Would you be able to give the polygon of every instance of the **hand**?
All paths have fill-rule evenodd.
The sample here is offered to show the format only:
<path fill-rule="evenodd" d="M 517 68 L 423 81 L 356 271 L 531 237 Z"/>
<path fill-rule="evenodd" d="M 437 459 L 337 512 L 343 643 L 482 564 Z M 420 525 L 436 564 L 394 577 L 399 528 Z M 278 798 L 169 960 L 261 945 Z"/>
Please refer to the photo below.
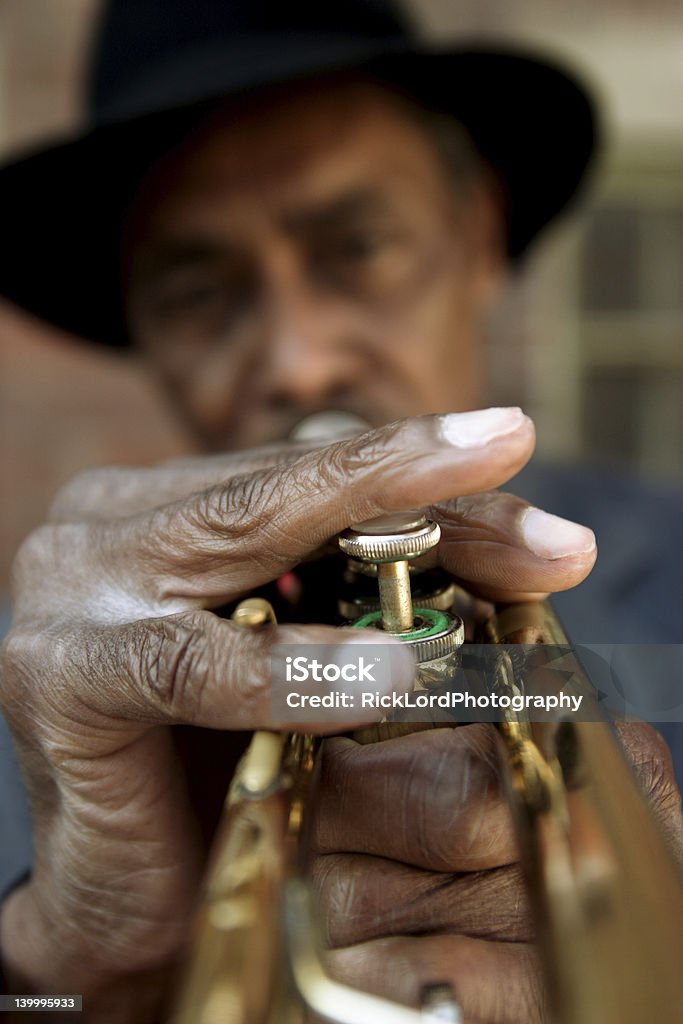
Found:
<path fill-rule="evenodd" d="M 317 854 L 312 871 L 330 946 L 335 948 L 328 961 L 333 974 L 349 985 L 411 1005 L 418 1005 L 423 985 L 449 981 L 463 1009 L 465 1024 L 547 1024 L 544 995 L 510 815 L 501 789 L 498 746 L 492 725 L 476 724 L 453 729 L 440 728 L 366 746 L 340 736 L 324 741 L 321 790 L 315 833 Z M 649 804 L 677 857 L 683 862 L 683 816 L 667 746 L 654 728 L 640 724 L 620 725 L 620 736 Z"/>
<path fill-rule="evenodd" d="M 2 911 L 2 946 L 6 961 L 25 990 L 83 992 L 92 1020 L 108 1020 L 152 1020 L 184 936 L 206 853 L 194 797 L 218 774 L 221 786 L 234 758 L 234 738 L 217 753 L 209 732 L 195 751 L 179 741 L 177 726 L 198 726 L 205 730 L 246 730 L 270 724 L 269 652 L 274 642 L 340 642 L 344 635 L 326 626 L 281 626 L 253 636 L 208 612 L 289 570 L 349 523 L 390 511 L 446 501 L 467 494 L 442 512 L 446 527 L 441 560 L 460 578 L 490 592 L 513 594 L 559 589 L 577 583 L 591 568 L 596 553 L 591 531 L 550 517 L 539 547 L 538 516 L 516 498 L 481 493 L 506 481 L 528 460 L 534 445 L 533 425 L 518 410 L 411 419 L 314 451 L 271 449 L 239 456 L 190 460 L 153 471 L 98 471 L 79 478 L 56 501 L 52 522 L 28 538 L 17 559 L 15 617 L 4 655 L 3 708 L 17 741 L 31 798 L 35 828 L 35 863 L 32 881 L 12 894 Z M 397 644 L 395 688 L 408 688 L 413 673 L 409 655 Z M 361 724 L 356 716 L 336 728 Z"/>

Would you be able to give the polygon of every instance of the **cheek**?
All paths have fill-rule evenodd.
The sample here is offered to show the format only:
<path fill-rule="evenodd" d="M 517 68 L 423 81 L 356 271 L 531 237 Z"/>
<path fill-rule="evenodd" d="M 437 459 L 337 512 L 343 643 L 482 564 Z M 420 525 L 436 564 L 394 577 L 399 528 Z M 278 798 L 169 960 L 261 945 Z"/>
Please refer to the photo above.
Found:
<path fill-rule="evenodd" d="M 415 376 L 436 372 L 445 363 L 455 365 L 469 347 L 474 314 L 469 298 L 466 277 L 458 262 L 444 254 L 442 259 L 433 261 L 412 278 L 399 293 L 375 311 L 376 336 L 382 335 L 382 347 L 390 358 L 407 366 Z"/>
<path fill-rule="evenodd" d="M 208 354 L 204 353 L 180 386 L 183 390 L 185 403 L 195 421 L 209 430 L 224 428 L 245 396 L 250 392 L 253 370 L 248 353 L 237 352 L 227 347 Z"/>
<path fill-rule="evenodd" d="M 481 404 L 484 384 L 478 333 L 478 316 L 466 276 L 455 260 L 444 258 L 431 265 L 429 273 L 416 276 L 402 294 L 375 311 L 374 321 L 377 361 L 387 372 L 378 374 L 388 390 L 391 381 L 400 381 L 405 404 L 398 414 L 414 414 L 471 408 Z"/>
<path fill-rule="evenodd" d="M 240 350 L 234 352 L 226 346 L 217 345 L 211 346 L 189 342 L 184 345 L 164 348 L 160 343 L 144 346 L 146 357 L 157 377 L 175 405 L 192 424 L 194 428 L 207 435 L 222 428 L 238 394 L 244 389 L 244 379 L 247 373 L 247 362 Z"/>

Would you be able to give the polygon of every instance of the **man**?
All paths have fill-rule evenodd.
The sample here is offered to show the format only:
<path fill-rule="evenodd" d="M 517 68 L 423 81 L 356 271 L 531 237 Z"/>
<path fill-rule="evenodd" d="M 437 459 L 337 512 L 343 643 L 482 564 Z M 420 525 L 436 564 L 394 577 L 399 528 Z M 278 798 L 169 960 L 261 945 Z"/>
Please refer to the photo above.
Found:
<path fill-rule="evenodd" d="M 0 288 L 29 309 L 103 343 L 138 345 L 203 447 L 221 453 L 146 471 L 106 470 L 79 477 L 56 498 L 48 525 L 28 539 L 17 560 L 14 618 L 5 656 L 4 709 L 17 743 L 32 805 L 35 832 L 33 870 L 4 900 L 0 935 L 12 990 L 83 992 L 89 1021 L 159 1020 L 186 931 L 217 806 L 241 742 L 235 732 L 270 724 L 269 650 L 276 641 L 340 642 L 340 634 L 326 626 L 286 626 L 249 637 L 210 611 L 288 572 L 349 523 L 388 511 L 432 505 L 444 528 L 441 564 L 482 597 L 509 600 L 573 587 L 589 573 L 597 553 L 592 531 L 493 490 L 514 476 L 532 455 L 534 426 L 518 409 L 488 409 L 477 331 L 508 265 L 570 197 L 582 176 L 592 142 L 592 117 L 582 91 L 560 72 L 520 58 L 480 54 L 422 55 L 387 5 L 346 3 L 342 14 L 301 6 L 148 3 L 112 5 L 95 88 L 98 127 L 84 138 L 5 170 L 3 222 L 12 238 Z M 468 1019 L 490 1023 L 542 1019 L 542 1002 L 511 834 L 487 727 L 476 725 L 362 748 L 340 737 L 327 743 L 323 765 L 323 809 L 317 821 L 315 874 L 338 972 L 358 985 L 414 1003 L 423 982 L 451 980 Z M 642 726 L 624 733 L 655 810 L 674 840 L 681 830 L 678 797 L 662 744 Z M 377 429 L 326 448 L 275 447 L 303 417 L 327 407 L 359 415 Z M 389 689 L 410 686 L 413 666 L 398 644 Z M 520 119 L 519 108 L 541 94 L 558 120 Z"/>

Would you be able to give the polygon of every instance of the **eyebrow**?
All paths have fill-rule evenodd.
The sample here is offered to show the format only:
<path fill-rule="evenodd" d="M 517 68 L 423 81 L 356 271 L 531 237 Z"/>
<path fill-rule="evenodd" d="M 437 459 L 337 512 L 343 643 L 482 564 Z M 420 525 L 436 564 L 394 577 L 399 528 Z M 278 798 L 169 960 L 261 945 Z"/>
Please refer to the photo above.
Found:
<path fill-rule="evenodd" d="M 390 206 L 381 192 L 371 188 L 359 188 L 334 199 L 306 205 L 286 212 L 280 219 L 280 227 L 288 235 L 299 236 L 338 229 L 351 221 L 357 221 L 362 218 L 375 219 L 385 217 L 390 211 Z M 191 267 L 214 264 L 220 261 L 240 259 L 239 248 L 225 239 L 218 240 L 207 235 L 193 236 L 163 239 L 149 246 L 140 261 L 137 274 L 139 281 L 145 284 L 155 283 L 167 275 Z"/>
<path fill-rule="evenodd" d="M 224 241 L 218 242 L 208 237 L 199 235 L 195 237 L 181 238 L 168 238 L 153 244 L 145 252 L 139 263 L 137 275 L 143 283 L 153 282 L 163 276 L 190 267 L 213 263 L 236 255 L 236 250 Z"/>
<path fill-rule="evenodd" d="M 390 206 L 382 193 L 373 188 L 358 188 L 333 200 L 322 201 L 288 213 L 282 218 L 282 226 L 288 234 L 304 234 L 314 230 L 335 228 L 350 220 L 358 219 L 362 217 L 375 218 L 385 216 L 390 212 Z"/>

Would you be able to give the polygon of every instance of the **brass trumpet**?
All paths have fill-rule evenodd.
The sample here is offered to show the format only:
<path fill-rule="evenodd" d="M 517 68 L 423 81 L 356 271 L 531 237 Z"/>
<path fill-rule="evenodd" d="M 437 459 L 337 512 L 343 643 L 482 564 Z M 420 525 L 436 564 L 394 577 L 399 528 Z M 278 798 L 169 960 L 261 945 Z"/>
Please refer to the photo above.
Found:
<path fill-rule="evenodd" d="M 481 609 L 467 624 L 467 632 L 493 645 L 484 683 L 490 691 L 509 695 L 525 693 L 532 656 L 548 645 L 562 646 L 571 663 L 562 686 L 595 709 L 581 720 L 561 716 L 533 722 L 525 711 L 506 710 L 496 724 L 503 772 L 513 814 L 548 995 L 548 1024 L 677 1024 L 683 1015 L 683 973 L 680 953 L 683 916 L 683 883 L 678 869 L 643 800 L 607 721 L 600 720 L 593 687 L 571 650 L 549 603 Z M 456 994 L 437 977 L 418 1008 L 403 1006 L 335 982 L 328 974 L 316 927 L 316 912 L 306 878 L 306 828 L 316 784 L 317 737 L 257 732 L 239 767 L 229 790 L 196 925 L 191 955 L 173 1018 L 174 1024 L 296 1024 L 308 1013 L 332 1024 L 421 1024 L 462 1020 Z M 438 526 L 419 513 L 407 513 L 351 527 L 338 540 L 345 562 L 339 606 L 345 622 L 390 633 L 411 644 L 416 658 L 416 688 L 446 692 L 462 667 L 459 658 L 466 627 L 452 609 L 461 594 L 441 573 L 411 571 L 414 560 L 438 542 Z M 273 608 L 260 597 L 240 603 L 232 617 L 246 628 L 265 630 L 274 619 Z M 360 742 L 372 742 L 426 726 L 392 720 L 353 734 Z M 439 728 L 458 725 L 453 719 L 425 723 Z"/>

